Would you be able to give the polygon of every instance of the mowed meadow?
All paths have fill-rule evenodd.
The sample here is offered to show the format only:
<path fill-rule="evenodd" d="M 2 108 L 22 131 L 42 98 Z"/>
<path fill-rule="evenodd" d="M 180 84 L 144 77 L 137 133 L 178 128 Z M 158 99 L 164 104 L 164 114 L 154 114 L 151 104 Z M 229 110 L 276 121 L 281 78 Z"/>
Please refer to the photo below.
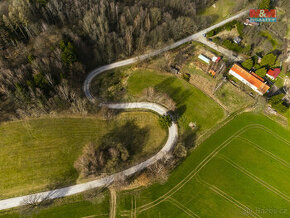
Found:
<path fill-rule="evenodd" d="M 158 91 L 164 93 L 168 94 L 175 102 L 177 107 L 176 112 L 179 117 L 178 121 L 181 128 L 188 128 L 189 122 L 196 122 L 198 126 L 200 131 L 206 130 L 212 127 L 217 123 L 222 120 L 224 116 L 224 112 L 222 108 L 212 99 L 195 87 L 187 82 L 175 76 L 169 74 L 161 73 L 157 71 L 144 69 L 137 69 L 130 72 L 130 76 L 127 83 L 128 95 L 136 97 L 141 95 L 143 90 L 149 87 L 152 87 Z"/>
<path fill-rule="evenodd" d="M 146 141 L 143 148 L 132 161 L 139 161 L 146 158 L 161 149 L 167 137 L 167 132 L 160 127 L 158 121 L 158 116 L 150 112 L 137 111 L 139 112 L 123 112 L 119 114 L 111 120 L 105 120 L 95 117 L 69 117 L 47 118 L 34 119 L 23 121 L 9 122 L 0 124 L 0 199 L 42 191 L 77 183 L 78 173 L 74 167 L 74 163 L 81 154 L 84 146 L 91 141 L 95 141 L 116 127 L 122 127 L 126 122 L 130 121 L 134 122 L 139 127 L 148 130 Z M 129 134 L 128 137 L 135 137 Z"/>
<path fill-rule="evenodd" d="M 203 143 L 195 149 L 179 167 L 174 170 L 166 183 L 162 184 L 156 184 L 150 187 L 120 193 L 118 203 L 118 212 L 120 216 L 129 216 L 134 213 L 137 217 L 245 217 L 249 216 L 260 217 L 289 217 L 290 213 L 290 132 L 271 120 L 260 114 L 244 113 L 231 121 L 212 135 Z"/>

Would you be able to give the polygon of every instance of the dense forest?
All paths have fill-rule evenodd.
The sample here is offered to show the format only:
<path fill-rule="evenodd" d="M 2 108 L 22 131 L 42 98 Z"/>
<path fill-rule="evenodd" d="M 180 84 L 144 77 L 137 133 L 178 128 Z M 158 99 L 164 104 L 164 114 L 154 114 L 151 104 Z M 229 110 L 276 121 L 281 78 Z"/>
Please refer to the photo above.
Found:
<path fill-rule="evenodd" d="M 0 5 L 0 94 L 1 101 L 0 110 L 0 116 L 3 120 L 8 110 L 14 117 L 35 116 L 53 111 L 68 110 L 83 113 L 87 113 L 87 103 L 82 96 L 81 85 L 87 72 L 97 66 L 144 52 L 146 50 L 155 48 L 193 33 L 209 25 L 216 20 L 217 16 L 199 16 L 198 13 L 215 2 L 213 0 L 72 0 L 1 0 Z"/>

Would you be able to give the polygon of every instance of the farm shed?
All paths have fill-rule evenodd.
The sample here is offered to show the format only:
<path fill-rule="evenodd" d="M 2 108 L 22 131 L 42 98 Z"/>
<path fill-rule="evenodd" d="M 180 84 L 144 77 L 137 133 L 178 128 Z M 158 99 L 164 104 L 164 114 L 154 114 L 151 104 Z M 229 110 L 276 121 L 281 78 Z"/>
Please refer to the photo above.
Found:
<path fill-rule="evenodd" d="M 208 64 L 210 63 L 210 59 L 203 55 L 201 53 L 198 57 L 198 58 Z"/>
<path fill-rule="evenodd" d="M 268 91 L 270 87 L 259 79 L 237 64 L 234 64 L 231 69 L 230 68 L 229 74 L 233 76 L 243 83 L 248 86 L 256 92 L 261 95 L 263 95 Z"/>

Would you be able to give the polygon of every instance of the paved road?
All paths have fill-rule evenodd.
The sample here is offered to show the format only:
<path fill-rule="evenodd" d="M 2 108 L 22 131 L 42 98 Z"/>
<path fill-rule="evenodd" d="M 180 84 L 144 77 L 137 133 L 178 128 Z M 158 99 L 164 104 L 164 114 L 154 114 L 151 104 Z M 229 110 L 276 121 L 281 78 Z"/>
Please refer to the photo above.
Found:
<path fill-rule="evenodd" d="M 178 137 L 178 129 L 177 124 L 173 123 L 169 130 L 168 138 L 166 143 L 162 149 L 157 154 L 145 161 L 124 171 L 89 182 L 49 191 L 35 194 L 17 197 L 4 200 L 0 200 L 0 210 L 2 210 L 20 206 L 24 203 L 26 199 L 36 197 L 39 199 L 53 199 L 72 195 L 80 193 L 94 188 L 106 186 L 110 184 L 117 179 L 132 175 L 137 172 L 142 170 L 150 165 L 163 158 L 174 146 Z M 214 29 L 242 16 L 246 15 L 247 11 L 244 11 L 219 23 L 172 44 L 161 49 L 156 50 L 147 54 L 114 63 L 100 67 L 92 71 L 85 80 L 83 88 L 86 96 L 90 101 L 94 101 L 94 97 L 90 94 L 90 84 L 94 77 L 108 70 L 123 66 L 132 64 L 160 54 L 166 51 L 170 50 L 190 41 L 196 40 L 202 37 L 202 35 Z M 157 104 L 145 102 L 139 102 L 137 103 L 126 103 L 106 104 L 109 108 L 116 109 L 138 109 L 138 108 L 151 110 L 161 115 L 167 114 L 167 109 Z"/>

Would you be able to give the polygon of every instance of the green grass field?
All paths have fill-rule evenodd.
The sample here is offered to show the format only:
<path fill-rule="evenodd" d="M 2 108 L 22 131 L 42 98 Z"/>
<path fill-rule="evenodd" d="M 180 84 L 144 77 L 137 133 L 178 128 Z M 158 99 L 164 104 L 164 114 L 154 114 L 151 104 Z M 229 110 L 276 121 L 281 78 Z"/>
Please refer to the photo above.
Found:
<path fill-rule="evenodd" d="M 120 193 L 118 200 L 118 216 L 129 216 L 136 215 L 140 217 L 242 217 L 250 216 L 263 217 L 282 217 L 289 217 L 290 211 L 290 132 L 271 120 L 260 114 L 244 113 L 231 121 L 211 136 L 191 153 L 183 163 L 175 169 L 165 184 L 156 184 L 148 188 Z"/>
<path fill-rule="evenodd" d="M 117 194 L 117 217 L 228 217 L 289 217 L 290 213 L 290 156 L 290 132 L 261 114 L 245 113 L 235 118 L 216 132 L 192 152 L 184 162 L 174 170 L 166 183 L 162 184 L 155 184 L 147 188 L 143 187 L 135 190 L 125 191 Z M 102 198 L 98 197 L 90 200 L 84 198 L 84 194 L 58 200 L 49 207 L 35 210 L 30 215 L 34 217 L 109 217 L 109 201 L 107 191 Z M 0 216 L 7 217 L 18 217 L 23 214 L 16 209 L 9 211 L 0 212 Z"/>
<path fill-rule="evenodd" d="M 185 81 L 169 74 L 159 73 L 156 71 L 144 69 L 138 69 L 133 71 L 128 80 L 128 94 L 132 96 L 137 96 L 141 94 L 144 89 L 149 87 L 153 87 L 159 91 L 167 94 L 176 102 L 177 106 L 177 111 L 181 116 L 179 120 L 179 124 L 184 128 L 187 128 L 190 122 L 196 122 L 202 131 L 213 126 L 224 117 L 224 113 L 221 107 L 211 99 L 196 88 Z"/>
<path fill-rule="evenodd" d="M 104 218 L 109 216 L 110 205 L 109 202 L 109 195 L 108 191 L 105 191 L 96 198 L 88 197 L 86 193 L 81 194 L 61 199 L 56 199 L 52 204 L 47 207 L 40 207 L 36 209 L 30 210 L 19 208 L 4 211 L 0 211 L 0 217 L 11 218 L 25 217 L 50 218 L 68 218 L 93 217 L 97 217 Z"/>
<path fill-rule="evenodd" d="M 70 184 L 75 184 L 78 177 L 78 174 L 73 165 L 75 161 L 81 153 L 84 145 L 89 142 L 99 138 L 113 129 L 113 127 L 120 126 L 130 120 L 134 120 L 139 127 L 148 129 L 148 138 L 142 151 L 134 157 L 133 161 L 139 161 L 153 154 L 161 148 L 166 139 L 167 135 L 166 131 L 161 128 L 158 123 L 158 116 L 150 112 L 143 112 L 125 112 L 120 114 L 112 120 L 107 121 L 96 118 L 46 118 L 4 123 L 0 125 L 0 146 L 1 150 L 0 155 L 0 199 L 41 191 Z"/>
<path fill-rule="evenodd" d="M 206 16 L 213 15 L 217 15 L 218 17 L 219 18 L 215 21 L 218 22 L 232 15 L 232 10 L 236 4 L 236 2 L 231 0 L 219 0 L 215 2 L 214 6 L 212 6 L 206 9 L 202 12 L 202 15 Z"/>
<path fill-rule="evenodd" d="M 220 89 L 219 88 L 215 94 L 218 99 L 225 105 L 226 105 L 229 110 L 229 111 L 233 112 L 242 108 L 248 105 L 253 104 L 254 100 L 249 95 L 242 91 L 238 88 L 232 85 L 232 84 L 228 82 L 224 84 L 223 85 Z"/>

